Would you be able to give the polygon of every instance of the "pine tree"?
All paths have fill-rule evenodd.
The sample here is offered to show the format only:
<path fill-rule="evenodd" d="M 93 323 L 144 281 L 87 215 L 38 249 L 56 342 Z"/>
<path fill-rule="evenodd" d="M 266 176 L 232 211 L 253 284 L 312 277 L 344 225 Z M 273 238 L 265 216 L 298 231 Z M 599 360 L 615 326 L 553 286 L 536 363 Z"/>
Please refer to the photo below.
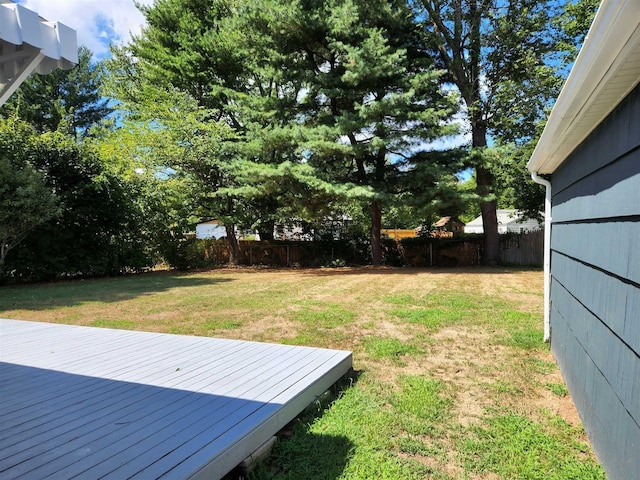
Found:
<path fill-rule="evenodd" d="M 330 0 L 321 2 L 271 2 L 270 7 L 260 6 L 260 11 L 269 12 L 276 49 L 289 59 L 288 78 L 306 87 L 297 106 L 308 163 L 316 168 L 328 181 L 345 184 L 350 183 L 369 189 L 373 194 L 368 203 L 373 265 L 383 261 L 380 234 L 382 212 L 411 187 L 414 194 L 428 192 L 428 201 L 433 199 L 445 172 L 435 155 L 428 155 L 424 151 L 428 142 L 454 132 L 446 123 L 454 111 L 454 100 L 442 92 L 440 76 L 421 41 L 420 31 L 405 2 L 390 0 L 365 1 L 349 0 Z"/>
<path fill-rule="evenodd" d="M 215 142 L 198 140 L 205 129 L 191 127 L 192 132 L 177 143 L 195 148 L 180 157 L 176 166 L 203 186 L 199 205 L 230 227 L 228 237 L 232 253 L 235 247 L 234 224 L 257 227 L 269 233 L 274 222 L 304 215 L 307 220 L 329 213 L 339 202 L 367 202 L 370 211 L 373 263 L 381 263 L 380 224 L 382 211 L 397 194 L 407 192 L 407 177 L 423 175 L 424 183 L 411 182 L 419 190 L 434 189 L 440 183 L 435 161 L 429 161 L 423 151 L 425 143 L 454 130 L 445 125 L 456 103 L 441 91 L 441 81 L 421 42 L 421 33 L 404 2 L 392 0 L 379 0 L 375 2 L 332 0 L 312 2 L 200 0 L 163 0 L 143 9 L 149 25 L 126 49 L 118 52 L 111 68 L 117 79 L 117 97 L 127 103 L 126 109 L 146 110 L 147 120 L 163 123 L 147 99 L 162 90 L 170 96 L 184 94 L 200 109 L 199 120 L 225 126 L 225 135 L 215 137 Z M 183 127 L 168 118 L 171 127 L 176 133 Z M 206 145 L 207 151 L 194 147 Z"/>

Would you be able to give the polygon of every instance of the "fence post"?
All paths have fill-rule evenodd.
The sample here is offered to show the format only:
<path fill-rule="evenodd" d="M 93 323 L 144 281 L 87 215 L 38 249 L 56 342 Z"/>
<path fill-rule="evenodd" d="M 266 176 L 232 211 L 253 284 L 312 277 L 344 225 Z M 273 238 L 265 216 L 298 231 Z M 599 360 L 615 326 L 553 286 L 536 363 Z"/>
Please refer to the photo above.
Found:
<path fill-rule="evenodd" d="M 429 244 L 429 246 L 430 262 L 430 266 L 433 266 L 433 245 L 431 241 Z"/>
<path fill-rule="evenodd" d="M 252 258 L 252 246 L 250 243 L 249 260 L 249 264 L 251 267 L 253 263 Z"/>
<path fill-rule="evenodd" d="M 290 267 L 290 249 L 289 245 L 286 246 L 287 258 L 287 267 Z"/>

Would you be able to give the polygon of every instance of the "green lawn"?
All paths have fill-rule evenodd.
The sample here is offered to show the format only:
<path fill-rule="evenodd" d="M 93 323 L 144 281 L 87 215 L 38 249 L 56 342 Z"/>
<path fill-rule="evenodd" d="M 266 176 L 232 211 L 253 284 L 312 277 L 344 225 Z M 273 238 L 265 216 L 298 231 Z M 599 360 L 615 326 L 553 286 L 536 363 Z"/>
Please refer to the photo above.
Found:
<path fill-rule="evenodd" d="M 604 473 L 594 457 L 559 371 L 542 338 L 542 272 L 510 269 L 427 270 L 362 268 L 314 270 L 223 270 L 185 274 L 164 272 L 119 278 L 0 288 L 0 316 L 9 318 L 308 345 L 353 350 L 355 373 L 352 379 L 334 389 L 332 395 L 313 405 L 280 438 L 269 461 L 252 474 L 254 479 L 592 479 L 604 479 Z"/>

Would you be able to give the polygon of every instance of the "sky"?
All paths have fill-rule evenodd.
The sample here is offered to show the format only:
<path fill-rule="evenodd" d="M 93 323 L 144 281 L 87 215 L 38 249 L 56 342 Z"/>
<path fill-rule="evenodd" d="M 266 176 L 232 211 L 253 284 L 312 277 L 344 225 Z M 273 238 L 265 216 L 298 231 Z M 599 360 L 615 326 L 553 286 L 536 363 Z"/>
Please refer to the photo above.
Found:
<path fill-rule="evenodd" d="M 76 30 L 79 46 L 86 46 L 92 51 L 97 59 L 103 58 L 109 55 L 109 44 L 114 43 L 120 43 L 128 41 L 131 35 L 139 33 L 144 23 L 144 18 L 134 4 L 134 0 L 18 0 L 18 3 L 34 11 L 47 20 L 60 22 Z M 137 0 L 142 4 L 151 4 L 154 0 Z"/>

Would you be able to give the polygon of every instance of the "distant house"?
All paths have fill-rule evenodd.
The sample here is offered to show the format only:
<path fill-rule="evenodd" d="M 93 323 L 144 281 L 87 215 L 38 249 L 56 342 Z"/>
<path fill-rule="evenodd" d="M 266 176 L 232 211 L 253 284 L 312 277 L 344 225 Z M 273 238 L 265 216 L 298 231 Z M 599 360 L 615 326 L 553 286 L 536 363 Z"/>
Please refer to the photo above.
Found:
<path fill-rule="evenodd" d="M 210 221 L 203 222 L 196 225 L 196 239 L 220 239 L 227 236 L 225 226 L 220 223 L 219 220 L 212 220 Z"/>
<path fill-rule="evenodd" d="M 287 223 L 274 224 L 273 237 L 275 240 L 288 241 L 312 241 L 314 238 L 314 230 L 307 228 L 305 222 L 298 220 L 291 220 Z"/>
<path fill-rule="evenodd" d="M 524 220 L 522 213 L 514 209 L 497 209 L 498 229 L 498 234 L 504 234 L 510 232 L 521 233 L 529 231 L 535 231 L 540 229 L 539 220 L 531 219 Z M 483 217 L 479 216 L 464 226 L 464 233 L 477 234 L 484 234 L 482 218 Z"/>
<path fill-rule="evenodd" d="M 551 346 L 594 449 L 610 480 L 638 478 L 640 470 L 640 12 L 639 0 L 603 0 L 579 55 L 554 107 L 528 166 L 537 182 L 544 183 L 537 174 L 548 174 L 547 191 L 550 209 L 548 250 L 550 275 L 546 276 L 547 308 Z"/>
<path fill-rule="evenodd" d="M 438 221 L 433 224 L 433 231 L 445 233 L 445 232 L 449 232 L 453 235 L 465 232 L 464 231 L 465 224 L 458 219 L 450 216 L 443 216 Z"/>

